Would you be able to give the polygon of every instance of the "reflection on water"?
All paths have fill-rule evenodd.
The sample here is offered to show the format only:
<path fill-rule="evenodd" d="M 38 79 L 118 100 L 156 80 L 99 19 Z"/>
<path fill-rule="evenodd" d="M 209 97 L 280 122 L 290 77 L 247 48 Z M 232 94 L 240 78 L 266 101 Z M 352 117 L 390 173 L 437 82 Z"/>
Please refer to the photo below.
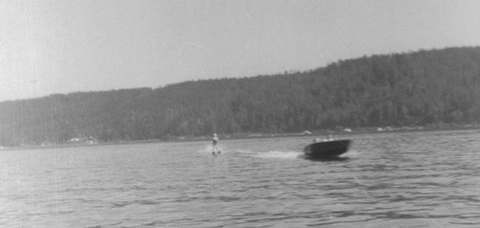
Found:
<path fill-rule="evenodd" d="M 230 227 L 422 227 L 480 227 L 480 133 L 476 131 L 456 131 L 452 132 L 429 132 L 345 135 L 341 137 L 354 139 L 351 149 L 341 161 L 318 162 L 301 159 L 301 148 L 310 142 L 310 138 L 257 139 L 222 141 L 222 154 L 213 158 L 206 142 L 102 146 L 12 151 L 0 151 L 0 227 Z"/>

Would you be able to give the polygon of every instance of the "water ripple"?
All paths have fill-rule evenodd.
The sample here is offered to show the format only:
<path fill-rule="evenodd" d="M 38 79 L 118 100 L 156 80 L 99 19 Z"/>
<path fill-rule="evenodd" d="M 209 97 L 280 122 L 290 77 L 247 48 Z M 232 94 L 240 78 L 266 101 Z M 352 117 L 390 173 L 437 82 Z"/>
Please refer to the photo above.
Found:
<path fill-rule="evenodd" d="M 347 135 L 355 141 L 350 152 L 346 154 L 347 158 L 340 161 L 314 162 L 298 158 L 301 151 L 297 148 L 310 142 L 308 138 L 259 139 L 222 141 L 224 153 L 216 157 L 204 151 L 209 146 L 203 142 L 101 146 L 15 151 L 0 151 L 0 227 L 71 227 L 96 228 L 141 227 L 340 227 L 480 227 L 480 221 L 480 164 L 480 131 L 460 131 L 455 132 L 430 132 Z"/>

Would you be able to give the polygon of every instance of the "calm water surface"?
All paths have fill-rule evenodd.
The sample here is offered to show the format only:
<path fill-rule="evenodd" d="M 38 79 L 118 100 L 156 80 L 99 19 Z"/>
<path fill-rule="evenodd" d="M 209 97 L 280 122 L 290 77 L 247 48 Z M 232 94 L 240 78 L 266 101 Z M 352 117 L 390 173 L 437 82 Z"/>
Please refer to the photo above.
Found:
<path fill-rule="evenodd" d="M 349 138 L 355 140 L 344 161 L 316 162 L 298 158 L 302 147 L 313 139 L 306 137 L 220 141 L 223 153 L 216 158 L 210 154 L 209 142 L 198 142 L 122 145 L 9 151 L 0 151 L 0 227 L 73 227 L 88 228 L 135 227 L 382 227 L 480 227 L 480 131 L 451 131 L 447 132 L 430 132 L 340 135 L 339 138 Z"/>

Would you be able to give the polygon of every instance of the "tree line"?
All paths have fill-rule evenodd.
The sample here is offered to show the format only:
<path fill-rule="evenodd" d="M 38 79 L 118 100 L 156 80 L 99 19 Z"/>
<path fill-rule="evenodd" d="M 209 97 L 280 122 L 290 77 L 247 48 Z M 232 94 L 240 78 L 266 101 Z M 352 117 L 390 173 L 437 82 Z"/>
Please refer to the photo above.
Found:
<path fill-rule="evenodd" d="M 141 88 L 94 92 L 82 92 L 66 94 L 57 94 L 40 98 L 0 102 L 0 145 L 7 146 L 50 144 L 60 144 L 76 138 L 89 137 L 103 142 L 137 140 L 162 139 L 179 136 L 195 136 L 208 135 L 214 132 L 224 134 L 247 133 L 281 133 L 334 128 L 358 128 L 378 126 L 441 126 L 445 124 L 468 124 L 480 122 L 480 47 L 461 47 L 383 55 L 366 56 L 359 58 L 339 61 L 314 70 L 252 77 L 190 81 L 157 88 Z"/>

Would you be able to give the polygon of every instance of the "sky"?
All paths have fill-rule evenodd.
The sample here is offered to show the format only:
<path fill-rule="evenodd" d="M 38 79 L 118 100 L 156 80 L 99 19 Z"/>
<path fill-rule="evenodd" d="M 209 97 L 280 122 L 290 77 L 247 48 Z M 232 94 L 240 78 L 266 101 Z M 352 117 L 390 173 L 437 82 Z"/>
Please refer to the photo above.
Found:
<path fill-rule="evenodd" d="M 57 93 L 63 93 L 145 87 L 153 88 L 190 80 L 252 76 L 314 69 L 342 59 L 356 58 L 366 55 L 406 52 L 427 49 L 463 46 L 480 46 L 480 0 L 254 0 L 36 0 L 0 0 L 0 101 L 39 97 Z"/>

